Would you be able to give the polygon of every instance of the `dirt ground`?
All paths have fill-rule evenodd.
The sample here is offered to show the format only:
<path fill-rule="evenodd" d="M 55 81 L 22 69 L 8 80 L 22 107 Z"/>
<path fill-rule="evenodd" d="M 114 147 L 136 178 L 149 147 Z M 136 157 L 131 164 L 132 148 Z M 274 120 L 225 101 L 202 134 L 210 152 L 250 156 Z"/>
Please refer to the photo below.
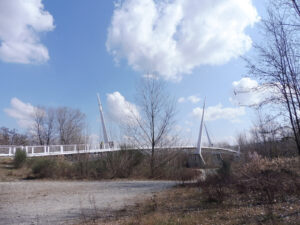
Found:
<path fill-rule="evenodd" d="M 174 186 L 175 182 L 161 181 L 115 181 L 109 182 L 105 181 L 101 182 L 69 181 L 18 181 L 16 182 L 0 182 L 0 224 L 6 225 L 11 224 L 72 224 L 76 220 L 91 215 L 95 212 L 109 216 L 110 211 L 120 209 L 126 205 L 130 205 L 143 198 L 151 196 L 151 194 Z"/>

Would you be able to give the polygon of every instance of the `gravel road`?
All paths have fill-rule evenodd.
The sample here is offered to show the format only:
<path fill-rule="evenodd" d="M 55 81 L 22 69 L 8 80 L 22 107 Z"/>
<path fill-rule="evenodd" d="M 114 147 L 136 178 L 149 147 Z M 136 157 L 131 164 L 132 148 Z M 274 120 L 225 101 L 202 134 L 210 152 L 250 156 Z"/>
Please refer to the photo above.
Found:
<path fill-rule="evenodd" d="M 106 213 L 110 210 L 116 210 L 133 203 L 139 198 L 150 196 L 154 192 L 160 191 L 164 189 L 172 187 L 175 183 L 166 181 L 127 181 L 95 182 L 73 181 L 69 182 L 51 181 L 22 181 L 18 182 L 0 182 L 0 224 L 7 225 L 22 224 L 70 224 L 75 220 L 87 214 L 92 214 L 96 208 L 98 212 Z"/>

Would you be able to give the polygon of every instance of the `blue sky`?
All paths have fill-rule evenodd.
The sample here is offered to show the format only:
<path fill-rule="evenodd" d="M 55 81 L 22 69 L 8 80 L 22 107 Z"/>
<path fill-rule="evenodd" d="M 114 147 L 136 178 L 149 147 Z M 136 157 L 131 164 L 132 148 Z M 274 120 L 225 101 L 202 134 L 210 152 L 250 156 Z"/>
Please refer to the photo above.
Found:
<path fill-rule="evenodd" d="M 160 64 L 157 59 L 148 58 L 137 50 L 143 45 L 138 42 L 141 34 L 126 34 L 122 37 L 114 35 L 109 36 L 109 31 L 117 28 L 124 29 L 136 22 L 125 7 L 133 7 L 136 1 L 125 0 L 120 2 L 117 7 L 112 1 L 100 1 L 92 0 L 88 1 L 68 0 L 27 0 L 36 10 L 31 12 L 38 16 L 34 19 L 29 18 L 22 10 L 26 10 L 21 5 L 20 0 L 4 0 L 0 5 L 0 74 L 1 78 L 0 101 L 0 126 L 24 130 L 28 128 L 20 122 L 21 114 L 26 116 L 29 106 L 68 106 L 79 109 L 86 114 L 91 133 L 99 134 L 99 114 L 97 106 L 96 92 L 100 94 L 108 118 L 109 108 L 114 102 L 107 103 L 109 94 L 118 92 L 124 97 L 123 101 L 134 102 L 136 82 L 149 70 L 148 64 L 155 65 L 154 73 L 167 82 L 170 93 L 177 99 L 182 99 L 178 103 L 177 128 L 183 135 L 192 141 L 196 139 L 199 125 L 199 111 L 198 107 L 202 107 L 204 96 L 207 100 L 208 113 L 207 124 L 213 138 L 217 141 L 226 140 L 232 142 L 237 132 L 249 129 L 254 118 L 252 110 L 247 108 L 242 108 L 231 99 L 233 91 L 233 82 L 239 82 L 247 73 L 244 62 L 238 56 L 248 54 L 252 51 L 250 47 L 241 54 L 235 53 L 222 62 L 214 63 L 215 57 L 209 58 L 213 54 L 219 54 L 218 47 L 213 46 L 196 53 L 195 57 L 204 56 L 201 60 L 195 59 L 189 70 L 181 61 L 177 62 L 178 57 L 156 50 L 162 56 L 159 61 L 165 62 L 175 61 L 168 67 Z M 249 24 L 239 32 L 248 36 L 253 40 L 259 40 L 257 29 L 259 22 L 255 21 L 253 27 Z M 247 1 L 247 6 L 252 5 L 257 11 L 257 16 L 263 17 L 264 11 L 264 1 L 259 0 Z M 25 33 L 21 36 L 10 29 L 18 24 Z M 244 85 L 235 83 L 243 88 L 251 84 L 256 85 L 254 80 L 244 80 Z M 236 0 L 229 0 L 231 10 L 240 10 L 233 4 L 238 4 Z M 187 51 L 179 58 L 183 61 L 193 56 Z M 229 15 L 228 19 L 239 24 L 239 12 L 236 17 Z M 188 19 L 186 14 L 176 14 L 171 12 L 171 16 Z M 163 16 L 156 19 L 157 27 L 162 24 Z M 9 42 L 13 47 L 6 51 L 3 46 Z M 207 4 L 207 0 L 198 1 L 188 0 L 200 4 Z M 145 11 L 145 17 L 151 17 L 151 9 Z M 224 0 L 214 1 L 217 6 L 224 4 Z M 11 12 L 9 20 L 4 20 L 7 11 Z M 14 44 L 23 47 L 19 52 L 14 48 Z M 151 0 L 140 0 L 148 4 L 156 4 Z M 169 5 L 155 5 L 165 10 Z M 31 47 L 26 47 L 28 43 L 39 50 L 33 51 Z M 162 42 L 162 48 L 168 47 L 167 42 Z M 129 63 L 129 58 L 133 53 L 135 58 Z M 196 14 L 202 14 L 205 19 L 205 11 L 200 11 Z M 194 34 L 201 38 L 203 31 Z M 18 10 L 14 10 L 13 4 L 18 4 Z M 243 99 L 253 98 L 253 96 L 243 96 Z M 160 37 L 159 30 L 153 37 Z M 18 58 L 21 53 L 25 55 L 23 59 Z M 125 45 L 131 42 L 129 38 L 133 38 L 130 46 Z M 176 68 L 175 73 L 168 70 Z M 117 16 L 121 18 L 121 22 L 117 20 Z M 179 41 L 175 38 L 175 42 L 179 45 Z M 113 51 L 117 51 L 117 55 L 113 55 Z M 20 100 L 12 103 L 13 99 Z M 18 57 L 12 57 L 15 53 Z M 215 31 L 209 30 L 210 34 Z M 224 51 L 226 55 L 229 50 Z"/>

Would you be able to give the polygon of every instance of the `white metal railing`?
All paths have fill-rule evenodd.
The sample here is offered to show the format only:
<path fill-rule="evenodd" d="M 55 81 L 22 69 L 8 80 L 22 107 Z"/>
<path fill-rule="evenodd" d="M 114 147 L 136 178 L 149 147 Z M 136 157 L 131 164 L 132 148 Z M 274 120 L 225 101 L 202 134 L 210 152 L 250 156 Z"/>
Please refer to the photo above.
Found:
<path fill-rule="evenodd" d="M 103 152 L 116 151 L 123 150 L 118 146 L 111 146 L 108 144 L 79 144 L 75 145 L 61 145 L 39 146 L 0 146 L 0 157 L 11 157 L 15 154 L 18 149 L 22 150 L 26 152 L 28 157 L 42 156 L 57 155 L 78 154 L 85 153 L 92 153 Z M 217 153 L 239 154 L 239 151 L 237 151 L 230 149 L 214 147 L 203 147 L 201 148 L 206 151 L 204 152 Z M 156 147 L 159 149 L 165 149 L 176 150 L 181 149 L 192 150 L 197 148 L 194 146 L 173 146 L 171 147 Z M 130 148 L 130 150 L 140 149 L 138 148 Z M 145 149 L 144 150 L 150 149 L 150 147 Z"/>
<path fill-rule="evenodd" d="M 78 153 L 94 153 L 98 152 L 117 151 L 121 149 L 118 147 L 109 146 L 108 144 L 79 144 L 77 145 L 61 145 L 39 146 L 0 146 L 0 157 L 9 157 L 14 156 L 14 155 L 18 149 L 26 152 L 28 157 L 40 156 L 55 155 L 75 154 Z"/>

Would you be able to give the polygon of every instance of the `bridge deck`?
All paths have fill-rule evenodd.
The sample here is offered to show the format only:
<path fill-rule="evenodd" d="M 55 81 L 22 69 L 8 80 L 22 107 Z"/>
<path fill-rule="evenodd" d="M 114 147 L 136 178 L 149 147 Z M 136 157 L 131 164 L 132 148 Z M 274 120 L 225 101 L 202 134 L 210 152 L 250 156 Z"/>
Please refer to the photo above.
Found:
<path fill-rule="evenodd" d="M 28 157 L 54 156 L 59 155 L 79 154 L 94 153 L 111 152 L 123 150 L 123 148 L 117 147 L 111 147 L 107 145 L 90 145 L 80 144 L 78 145 L 61 145 L 39 146 L 0 146 L 0 157 L 13 157 L 18 149 L 22 150 L 26 152 Z M 202 147 L 202 151 L 217 154 L 239 154 L 239 152 L 231 149 L 222 148 L 214 147 Z M 171 147 L 157 147 L 157 149 L 174 150 L 188 150 L 195 153 L 196 147 L 194 146 L 175 146 Z M 141 150 L 138 148 L 131 148 L 125 150 Z M 143 148 L 144 151 L 150 150 L 152 148 Z"/>

